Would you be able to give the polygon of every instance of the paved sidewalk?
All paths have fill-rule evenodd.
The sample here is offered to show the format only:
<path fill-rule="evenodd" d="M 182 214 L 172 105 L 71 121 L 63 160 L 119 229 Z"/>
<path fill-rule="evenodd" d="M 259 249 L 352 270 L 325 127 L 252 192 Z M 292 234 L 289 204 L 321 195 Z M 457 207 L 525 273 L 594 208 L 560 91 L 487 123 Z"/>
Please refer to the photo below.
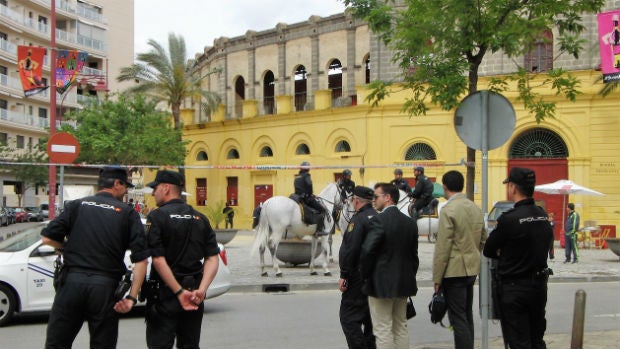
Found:
<path fill-rule="evenodd" d="M 330 289 L 335 289 L 339 275 L 338 260 L 338 252 L 342 239 L 340 233 L 333 236 L 333 262 L 328 263 L 332 276 L 323 276 L 319 263 L 317 270 L 319 275 L 311 276 L 307 265 L 292 266 L 281 263 L 282 277 L 275 277 L 271 264 L 271 257 L 267 252 L 265 260 L 269 277 L 260 277 L 259 258 L 257 253 L 253 254 L 251 250 L 254 238 L 254 231 L 241 230 L 226 246 L 229 265 L 234 283 L 231 292 L 262 292 L 264 287 L 275 284 L 288 286 L 291 291 Z M 569 263 L 564 265 L 564 251 L 556 241 L 556 259 L 549 261 L 549 265 L 554 271 L 554 276 L 550 277 L 550 282 L 577 282 L 620 281 L 620 259 L 611 250 L 580 250 L 580 262 L 575 264 Z M 584 334 L 584 349 L 601 349 L 620 348 L 620 326 L 616 330 L 589 332 Z M 419 249 L 420 266 L 418 272 L 418 285 L 423 288 L 432 286 L 431 276 L 432 268 L 432 260 L 434 245 L 428 242 L 426 236 L 421 236 L 419 240 Z M 548 349 L 568 349 L 571 345 L 571 338 L 570 333 L 561 334 L 547 333 L 545 339 Z M 451 341 L 429 344 L 412 344 L 412 349 L 442 349 L 453 348 L 453 343 Z M 503 339 L 499 337 L 489 338 L 489 349 L 503 349 Z M 475 342 L 475 348 L 481 348 L 480 339 Z M 320 256 L 315 262 L 321 262 Z"/>

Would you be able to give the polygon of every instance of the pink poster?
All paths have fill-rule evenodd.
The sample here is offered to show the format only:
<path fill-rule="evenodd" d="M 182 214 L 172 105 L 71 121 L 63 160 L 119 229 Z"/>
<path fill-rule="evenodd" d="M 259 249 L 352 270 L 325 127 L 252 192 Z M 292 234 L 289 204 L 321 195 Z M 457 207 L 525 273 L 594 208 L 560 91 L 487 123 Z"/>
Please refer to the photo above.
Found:
<path fill-rule="evenodd" d="M 620 81 L 620 9 L 598 14 L 598 22 L 599 42 L 601 62 L 601 66 L 603 74 L 603 81 L 606 83 L 614 81 Z"/>

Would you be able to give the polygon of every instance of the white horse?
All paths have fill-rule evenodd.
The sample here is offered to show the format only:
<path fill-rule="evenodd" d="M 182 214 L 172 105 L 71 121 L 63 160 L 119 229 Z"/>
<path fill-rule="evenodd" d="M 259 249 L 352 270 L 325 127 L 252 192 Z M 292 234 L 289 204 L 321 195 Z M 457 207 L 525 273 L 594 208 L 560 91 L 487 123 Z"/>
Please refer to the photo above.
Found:
<path fill-rule="evenodd" d="M 283 276 L 275 256 L 281 238 L 303 237 L 308 235 L 312 236 L 311 257 L 309 265 L 311 275 L 317 274 L 314 268 L 314 259 L 319 239 L 321 240 L 323 263 L 323 274 L 327 276 L 332 275 L 327 266 L 328 262 L 329 247 L 327 241 L 334 228 L 334 219 L 332 218 L 335 206 L 341 202 L 341 193 L 336 183 L 330 183 L 317 196 L 328 213 L 325 218 L 321 237 L 316 234 L 317 224 L 308 225 L 302 221 L 301 210 L 298 203 L 288 197 L 280 196 L 275 196 L 264 201 L 256 231 L 255 239 L 252 252 L 259 251 L 260 265 L 262 277 L 268 275 L 265 269 L 264 254 L 267 247 L 272 257 L 274 271 L 276 276 Z M 345 215 L 341 213 L 339 221 L 339 227 L 343 232 L 346 227 Z M 347 199 L 345 207 L 351 206 Z M 348 197 L 348 193 L 343 193 Z"/>
<path fill-rule="evenodd" d="M 428 242 L 435 242 L 437 237 L 439 222 L 439 213 L 445 202 L 440 202 L 437 207 L 437 217 L 426 216 L 424 215 L 420 217 L 417 221 L 418 231 L 419 235 L 428 235 Z M 404 191 L 399 190 L 399 200 L 397 204 L 398 209 L 403 213 L 410 216 L 409 209 L 411 201 Z"/>

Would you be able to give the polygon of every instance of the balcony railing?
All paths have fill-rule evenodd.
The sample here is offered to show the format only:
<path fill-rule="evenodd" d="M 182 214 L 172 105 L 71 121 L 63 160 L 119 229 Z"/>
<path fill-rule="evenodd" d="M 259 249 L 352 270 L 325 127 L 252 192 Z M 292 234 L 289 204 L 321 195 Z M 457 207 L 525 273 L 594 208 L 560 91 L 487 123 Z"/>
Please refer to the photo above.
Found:
<path fill-rule="evenodd" d="M 49 127 L 49 119 L 17 112 L 5 109 L 0 108 L 0 120 L 18 124 L 31 126 L 39 128 L 44 128 Z"/>

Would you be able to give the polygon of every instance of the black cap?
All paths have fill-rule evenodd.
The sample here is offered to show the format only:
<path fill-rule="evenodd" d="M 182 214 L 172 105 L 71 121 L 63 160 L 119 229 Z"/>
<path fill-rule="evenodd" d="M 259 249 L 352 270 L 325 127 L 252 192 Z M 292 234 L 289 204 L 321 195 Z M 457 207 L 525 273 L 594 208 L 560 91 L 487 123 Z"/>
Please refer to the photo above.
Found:
<path fill-rule="evenodd" d="M 526 168 L 515 167 L 510 170 L 509 177 L 502 182 L 505 184 L 511 182 L 518 185 L 523 186 L 533 186 L 536 182 L 536 178 L 535 173 L 533 170 Z"/>
<path fill-rule="evenodd" d="M 134 186 L 129 179 L 128 175 L 128 171 L 126 169 L 119 167 L 107 166 L 101 169 L 100 168 L 99 177 L 102 178 L 117 179 L 125 183 L 129 187 L 133 188 Z"/>
<path fill-rule="evenodd" d="M 370 188 L 363 186 L 356 186 L 353 191 L 353 195 L 363 199 L 372 200 L 374 195 L 374 191 Z"/>
<path fill-rule="evenodd" d="M 394 172 L 394 174 L 402 175 L 403 173 L 401 169 L 395 169 Z"/>
<path fill-rule="evenodd" d="M 421 171 L 419 172 L 424 173 L 424 167 L 420 166 L 418 166 L 414 168 L 414 171 Z"/>
<path fill-rule="evenodd" d="M 184 186 L 184 178 L 179 172 L 167 170 L 159 170 L 157 173 L 154 181 L 147 184 L 147 186 L 154 189 L 157 185 L 163 183 L 167 183 L 179 186 Z"/>

